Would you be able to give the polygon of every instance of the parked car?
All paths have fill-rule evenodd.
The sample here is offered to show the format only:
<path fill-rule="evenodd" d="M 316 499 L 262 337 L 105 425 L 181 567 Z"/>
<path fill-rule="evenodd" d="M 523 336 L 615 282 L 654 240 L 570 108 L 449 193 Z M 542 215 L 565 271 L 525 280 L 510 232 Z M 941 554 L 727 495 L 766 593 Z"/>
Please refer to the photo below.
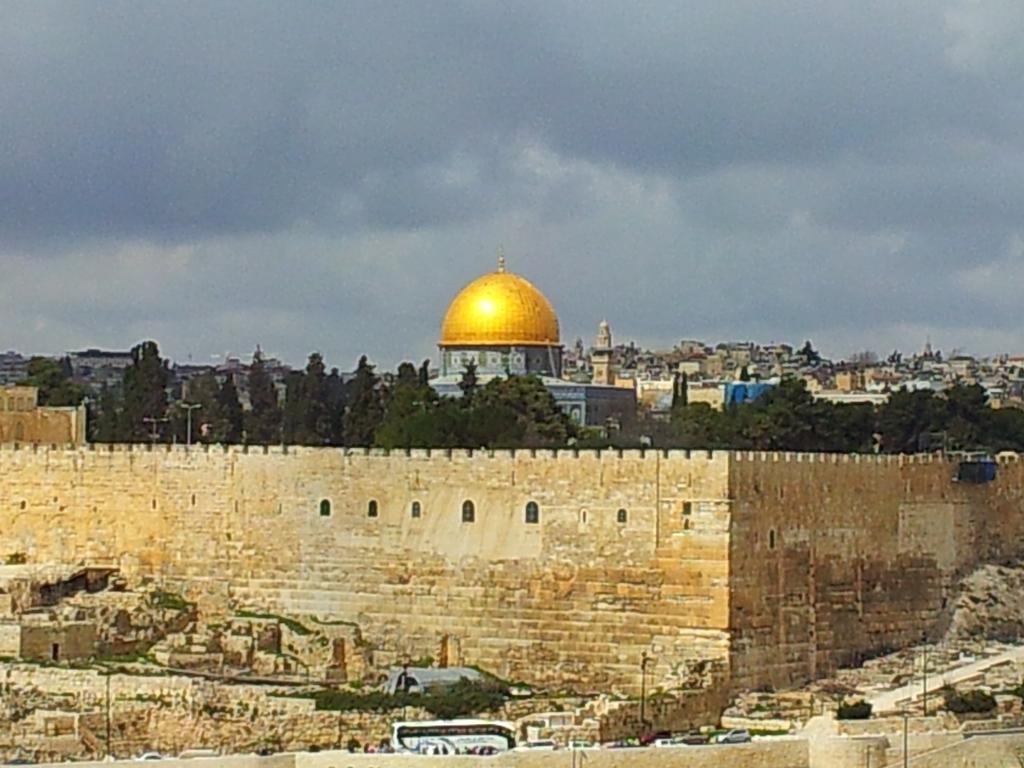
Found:
<path fill-rule="evenodd" d="M 742 729 L 732 729 L 721 735 L 717 738 L 717 743 L 722 744 L 733 744 L 746 743 L 751 741 L 751 736 L 748 730 Z"/>
<path fill-rule="evenodd" d="M 681 736 L 682 740 L 688 745 L 705 745 L 709 743 L 709 735 L 701 732 L 697 730 L 693 730 Z"/>
<path fill-rule="evenodd" d="M 665 748 L 689 746 L 689 743 L 682 737 L 673 737 L 669 738 L 663 738 L 657 739 L 653 742 L 652 746 L 656 748 Z"/>
<path fill-rule="evenodd" d="M 135 757 L 135 761 L 149 761 L 162 760 L 166 758 L 163 755 L 157 752 L 151 751 L 143 753 L 136 758 Z"/>
<path fill-rule="evenodd" d="M 595 750 L 599 749 L 599 745 L 594 742 L 586 740 L 571 740 L 568 744 L 568 750 Z"/>
<path fill-rule="evenodd" d="M 651 746 L 655 741 L 665 739 L 671 739 L 673 735 L 670 731 L 660 730 L 662 731 L 648 732 L 640 737 L 639 741 L 642 746 Z"/>

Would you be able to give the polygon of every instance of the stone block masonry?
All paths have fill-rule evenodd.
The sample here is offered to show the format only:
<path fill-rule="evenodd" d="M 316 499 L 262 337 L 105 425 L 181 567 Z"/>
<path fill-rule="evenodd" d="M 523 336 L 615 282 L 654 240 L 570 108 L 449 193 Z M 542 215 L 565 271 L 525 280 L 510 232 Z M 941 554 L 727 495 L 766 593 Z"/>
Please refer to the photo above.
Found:
<path fill-rule="evenodd" d="M 995 484 L 967 487 L 953 483 L 954 465 L 938 460 L 713 452 L 347 451 L 337 449 L 93 445 L 79 448 L 0 447 L 0 558 L 21 552 L 29 561 L 118 567 L 130 577 L 150 576 L 216 612 L 242 608 L 357 623 L 382 660 L 454 654 L 512 680 L 638 692 L 642 651 L 655 657 L 647 676 L 648 689 L 706 686 L 732 675 L 737 685 L 786 684 L 817 675 L 836 663 L 935 628 L 955 574 L 983 559 L 1015 556 L 1021 541 L 1020 463 L 1005 462 Z"/>

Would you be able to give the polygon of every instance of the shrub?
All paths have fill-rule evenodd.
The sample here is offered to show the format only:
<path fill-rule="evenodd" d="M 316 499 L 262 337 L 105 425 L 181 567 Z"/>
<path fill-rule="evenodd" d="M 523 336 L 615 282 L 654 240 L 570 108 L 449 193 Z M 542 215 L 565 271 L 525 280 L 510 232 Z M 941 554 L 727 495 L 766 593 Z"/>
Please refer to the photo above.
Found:
<path fill-rule="evenodd" d="M 989 693 L 980 689 L 976 689 L 960 693 L 951 688 L 944 688 L 942 692 L 947 710 L 956 714 L 981 713 L 989 713 L 996 709 L 997 704 L 993 696 Z"/>
<path fill-rule="evenodd" d="M 17 565 L 26 564 L 27 560 L 27 555 L 23 552 L 14 552 L 7 556 L 6 561 L 6 565 Z"/>
<path fill-rule="evenodd" d="M 150 597 L 150 604 L 155 608 L 165 610 L 180 612 L 188 612 L 193 608 L 193 604 L 185 600 L 181 595 L 161 590 L 155 590 Z"/>
<path fill-rule="evenodd" d="M 318 710 L 387 712 L 406 707 L 422 707 L 439 719 L 449 719 L 485 711 L 492 711 L 502 706 L 508 697 L 507 687 L 499 681 L 492 680 L 474 681 L 462 679 L 445 688 L 421 694 L 400 692 L 392 695 L 379 691 L 362 692 L 347 690 L 323 690 L 313 693 L 310 697 L 314 699 Z"/>
<path fill-rule="evenodd" d="M 837 715 L 837 719 L 842 720 L 861 720 L 870 718 L 872 711 L 872 705 L 864 700 L 859 700 L 849 703 L 841 703 L 838 708 Z"/>

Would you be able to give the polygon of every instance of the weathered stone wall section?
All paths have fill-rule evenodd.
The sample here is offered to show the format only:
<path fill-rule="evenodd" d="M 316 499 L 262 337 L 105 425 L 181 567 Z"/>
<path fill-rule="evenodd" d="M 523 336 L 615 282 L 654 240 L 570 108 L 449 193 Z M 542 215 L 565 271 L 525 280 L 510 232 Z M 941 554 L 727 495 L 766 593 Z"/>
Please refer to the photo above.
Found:
<path fill-rule="evenodd" d="M 6 411 L 0 408 L 0 444 L 15 443 L 54 445 L 72 444 L 81 445 L 85 443 L 86 433 L 86 409 L 83 405 L 76 407 L 35 407 L 26 411 Z"/>
<path fill-rule="evenodd" d="M 789 685 L 824 673 L 844 662 L 920 639 L 923 632 L 938 632 L 955 577 L 980 562 L 1020 556 L 1024 547 L 1024 463 L 1005 461 L 994 484 L 954 483 L 955 465 L 935 458 L 705 452 L 356 451 L 304 448 L 97 446 L 61 449 L 0 447 L 0 557 L 23 552 L 29 561 L 116 566 L 130 576 L 151 576 L 209 609 L 247 608 L 359 624 L 378 664 L 445 655 L 449 663 L 477 664 L 508 678 L 637 692 L 642 651 L 655 658 L 648 687 L 698 689 L 730 672 L 736 686 Z M 533 502 L 540 522 L 526 522 L 526 507 Z M 462 521 L 465 502 L 472 502 L 473 522 Z"/>
<path fill-rule="evenodd" d="M 978 485 L 954 482 L 957 464 L 935 456 L 876 456 L 764 453 L 736 453 L 729 472 L 732 495 L 731 576 L 732 675 L 735 685 L 792 685 L 829 672 L 838 666 L 940 633 L 956 578 L 984 561 L 1019 557 L 1024 554 L 1022 462 L 1004 460 L 994 483 Z"/>
<path fill-rule="evenodd" d="M 701 661 L 718 659 L 722 673 L 728 657 L 729 454 L 640 452 L 361 452 L 305 448 L 273 449 L 92 446 L 79 449 L 0 449 L 0 555 L 22 551 L 31 562 L 110 564 L 130 575 L 151 575 L 209 607 L 227 605 L 359 623 L 382 661 L 438 656 L 443 643 L 458 650 L 461 662 L 480 665 L 509 678 L 634 689 L 639 687 L 639 659 L 645 649 L 659 659 L 647 683 L 672 688 L 711 675 Z M 538 504 L 540 523 L 526 523 L 527 503 Z M 463 522 L 464 502 L 473 502 L 474 522 Z"/>

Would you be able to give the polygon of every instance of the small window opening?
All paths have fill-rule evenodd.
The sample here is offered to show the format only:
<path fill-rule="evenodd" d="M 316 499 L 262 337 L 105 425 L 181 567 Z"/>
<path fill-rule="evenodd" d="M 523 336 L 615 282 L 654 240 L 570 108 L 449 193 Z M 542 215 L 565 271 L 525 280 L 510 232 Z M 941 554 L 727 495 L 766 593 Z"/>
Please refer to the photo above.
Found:
<path fill-rule="evenodd" d="M 196 505 L 196 496 L 197 495 L 193 494 L 191 496 L 191 505 L 194 506 Z"/>
<path fill-rule="evenodd" d="M 156 510 L 157 506 L 157 501 L 154 497 L 152 500 L 152 509 L 155 510 Z"/>
<path fill-rule="evenodd" d="M 623 524 L 627 522 L 628 516 L 627 510 L 623 508 L 619 508 L 617 512 L 617 523 Z"/>
<path fill-rule="evenodd" d="M 51 649 L 51 660 L 55 662 L 60 661 L 60 647 L 59 643 L 53 643 Z"/>
<path fill-rule="evenodd" d="M 588 514 L 586 509 L 580 509 L 580 522 L 586 525 L 587 521 Z"/>
<path fill-rule="evenodd" d="M 533 501 L 531 501 L 526 504 L 525 513 L 525 522 L 528 524 L 539 524 L 539 507 L 537 503 Z"/>
<path fill-rule="evenodd" d="M 378 517 L 378 503 L 376 499 L 372 499 L 368 502 L 367 513 L 368 517 L 373 518 Z"/>
<path fill-rule="evenodd" d="M 687 501 L 683 503 L 682 515 L 686 516 L 691 515 L 692 511 L 692 502 Z"/>
<path fill-rule="evenodd" d="M 769 530 L 769 539 L 768 543 L 769 545 L 769 549 L 774 550 L 776 545 L 776 533 L 774 529 Z"/>
<path fill-rule="evenodd" d="M 475 521 L 475 504 L 470 500 L 465 500 L 462 506 L 462 522 L 466 522 L 471 523 Z"/>
<path fill-rule="evenodd" d="M 413 501 L 411 505 L 411 518 L 420 518 L 422 513 L 422 509 L 420 501 Z"/>
<path fill-rule="evenodd" d="M 320 501 L 319 509 L 319 513 L 321 517 L 329 517 L 331 514 L 331 503 L 328 499 L 324 499 Z"/>

